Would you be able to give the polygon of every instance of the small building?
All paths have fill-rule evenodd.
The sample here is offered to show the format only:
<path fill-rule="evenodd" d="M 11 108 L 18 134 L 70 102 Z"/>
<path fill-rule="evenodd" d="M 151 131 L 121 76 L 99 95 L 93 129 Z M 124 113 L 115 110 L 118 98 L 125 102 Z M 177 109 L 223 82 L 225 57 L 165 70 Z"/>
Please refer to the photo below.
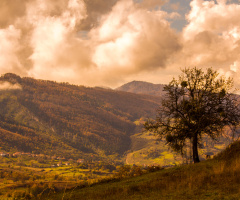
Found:
<path fill-rule="evenodd" d="M 56 160 L 58 158 L 56 156 L 52 156 L 51 158 L 52 160 Z"/>
<path fill-rule="evenodd" d="M 84 159 L 79 159 L 78 158 L 77 163 L 84 163 Z"/>
<path fill-rule="evenodd" d="M 0 156 L 5 157 L 7 157 L 8 154 L 4 153 L 5 152 L 0 152 Z"/>
<path fill-rule="evenodd" d="M 62 166 L 62 163 L 58 163 L 57 166 L 60 167 Z"/>
<path fill-rule="evenodd" d="M 65 157 L 58 157 L 55 159 L 60 160 L 65 160 Z"/>
<path fill-rule="evenodd" d="M 22 155 L 22 152 L 17 152 L 12 155 L 15 157 L 17 157 Z"/>

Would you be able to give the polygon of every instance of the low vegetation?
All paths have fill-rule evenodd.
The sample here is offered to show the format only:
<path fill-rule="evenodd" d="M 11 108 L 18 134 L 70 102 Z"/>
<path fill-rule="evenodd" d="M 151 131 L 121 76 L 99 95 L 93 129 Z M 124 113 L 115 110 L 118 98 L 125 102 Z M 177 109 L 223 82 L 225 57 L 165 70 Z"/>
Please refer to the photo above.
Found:
<path fill-rule="evenodd" d="M 153 200 L 160 199 L 164 200 L 177 199 L 183 200 L 188 199 L 201 200 L 206 199 L 210 200 L 215 199 L 227 199 L 236 200 L 240 198 L 240 150 L 240 142 L 236 142 L 231 145 L 228 148 L 213 159 L 196 164 L 185 165 L 167 169 L 160 169 L 156 172 L 144 174 L 145 175 L 129 178 L 124 178 L 121 180 L 111 179 L 106 183 L 100 183 L 88 186 L 81 189 L 79 188 L 47 196 L 42 196 L 42 199 L 55 200 L 59 199 L 92 200 L 90 199 L 99 200 L 113 200 L 127 199 L 131 200 L 144 199 Z"/>

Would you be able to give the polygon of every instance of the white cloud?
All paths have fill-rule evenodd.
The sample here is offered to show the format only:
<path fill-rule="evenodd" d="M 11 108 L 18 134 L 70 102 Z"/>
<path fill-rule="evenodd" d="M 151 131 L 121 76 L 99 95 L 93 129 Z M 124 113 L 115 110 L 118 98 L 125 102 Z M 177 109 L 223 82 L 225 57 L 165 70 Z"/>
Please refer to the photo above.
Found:
<path fill-rule="evenodd" d="M 230 70 L 234 72 L 238 72 L 240 66 L 240 62 L 239 61 L 235 61 L 230 67 Z"/>
<path fill-rule="evenodd" d="M 238 63 L 240 51 L 240 5 L 231 3 L 227 3 L 227 1 L 218 1 L 217 3 L 214 1 L 192 0 L 191 4 L 191 10 L 186 17 L 189 22 L 182 32 L 182 40 L 183 48 L 177 59 L 181 66 L 188 66 L 213 67 L 216 69 L 221 69 L 221 73 L 225 73 L 227 75 L 231 74 L 235 77 L 238 72 L 236 63 Z"/>
<path fill-rule="evenodd" d="M 238 4 L 226 4 L 225 0 L 218 1 L 218 3 L 215 3 L 215 1 L 194 0 L 189 4 L 191 5 L 191 9 L 190 13 L 186 16 L 189 23 L 183 32 L 185 39 L 191 38 L 193 35 L 197 35 L 199 33 L 203 31 L 212 31 L 218 34 L 220 34 L 224 31 L 228 31 L 232 30 L 235 26 L 239 27 L 240 25 L 239 16 L 240 18 L 240 5 Z"/>
<path fill-rule="evenodd" d="M 19 39 L 21 35 L 21 31 L 17 29 L 12 25 L 11 25 L 5 29 L 0 29 L 0 73 L 5 73 L 9 71 L 7 70 L 13 70 L 18 71 L 20 67 L 21 69 L 21 64 L 16 54 L 20 49 L 21 46 L 19 42 Z"/>
<path fill-rule="evenodd" d="M 29 72 L 30 75 L 37 77 L 67 81 L 74 77 L 78 68 L 82 67 L 84 68 L 90 65 L 88 48 L 86 42 L 77 37 L 77 26 L 86 16 L 85 4 L 79 0 L 69 0 L 66 8 L 61 10 L 63 11 L 57 15 L 51 16 L 49 14 L 50 10 L 48 4 L 52 2 L 48 0 L 43 1 L 37 1 L 28 5 L 29 11 L 27 18 L 33 27 L 31 38 L 31 45 L 33 52 L 30 58 L 33 63 L 33 68 Z"/>
<path fill-rule="evenodd" d="M 165 20 L 166 13 L 159 11 L 151 12 L 145 9 L 139 9 L 132 1 L 124 0 L 119 2 L 113 9 L 112 12 L 103 19 L 101 24 L 97 29 L 92 30 L 91 35 L 94 41 L 97 41 L 97 43 L 93 57 L 94 61 L 99 68 L 105 70 L 112 70 L 113 66 L 118 75 L 120 73 L 127 74 L 135 73 L 160 67 L 165 67 L 169 57 L 180 49 L 177 35 L 171 29 L 166 19 Z"/>
<path fill-rule="evenodd" d="M 3 90 L 21 90 L 22 89 L 20 85 L 18 84 L 12 84 L 8 82 L 0 82 L 0 91 Z"/>

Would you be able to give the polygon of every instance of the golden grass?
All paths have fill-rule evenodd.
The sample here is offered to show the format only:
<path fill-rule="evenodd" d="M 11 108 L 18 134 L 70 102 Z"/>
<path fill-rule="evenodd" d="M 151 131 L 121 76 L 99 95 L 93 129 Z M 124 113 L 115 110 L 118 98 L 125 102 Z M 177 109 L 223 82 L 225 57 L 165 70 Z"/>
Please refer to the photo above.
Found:
<path fill-rule="evenodd" d="M 162 200 L 176 199 L 181 200 L 189 199 L 196 200 L 216 200 L 220 199 L 227 200 L 236 200 L 240 199 L 240 143 L 236 142 L 212 160 L 208 160 L 197 164 L 193 164 L 167 169 L 137 177 L 130 178 L 119 180 L 114 179 L 108 181 L 108 183 L 100 183 L 80 189 L 76 189 L 73 191 L 67 191 L 64 195 L 64 199 L 85 200 L 118 200 L 122 199 L 133 200 L 138 200 L 142 199 L 155 200 L 159 199 Z M 50 200 L 58 200 L 62 199 L 62 193 L 59 193 L 47 198 Z"/>

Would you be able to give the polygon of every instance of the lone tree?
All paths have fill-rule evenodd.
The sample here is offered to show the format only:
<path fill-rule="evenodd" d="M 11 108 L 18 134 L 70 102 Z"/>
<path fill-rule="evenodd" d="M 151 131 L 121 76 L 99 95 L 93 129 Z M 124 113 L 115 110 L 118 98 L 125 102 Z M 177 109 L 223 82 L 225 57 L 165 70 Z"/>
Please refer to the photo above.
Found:
<path fill-rule="evenodd" d="M 168 145 L 174 150 L 182 153 L 184 148 L 186 145 L 186 140 L 189 139 L 192 145 L 192 154 L 194 163 L 200 162 L 198 152 L 198 145 L 200 144 L 202 135 L 205 134 L 209 135 L 212 139 L 216 139 L 222 132 L 225 127 L 229 126 L 233 132 L 239 124 L 240 118 L 240 111 L 237 99 L 237 95 L 230 93 L 230 90 L 233 86 L 233 80 L 219 75 L 218 73 L 211 68 L 208 68 L 206 72 L 195 67 L 196 68 L 187 68 L 182 71 L 182 75 L 179 76 L 178 80 L 174 79 L 167 85 L 164 87 L 165 95 L 158 110 L 156 120 L 148 120 L 144 125 L 146 130 L 156 132 L 161 137 L 165 137 Z"/>

